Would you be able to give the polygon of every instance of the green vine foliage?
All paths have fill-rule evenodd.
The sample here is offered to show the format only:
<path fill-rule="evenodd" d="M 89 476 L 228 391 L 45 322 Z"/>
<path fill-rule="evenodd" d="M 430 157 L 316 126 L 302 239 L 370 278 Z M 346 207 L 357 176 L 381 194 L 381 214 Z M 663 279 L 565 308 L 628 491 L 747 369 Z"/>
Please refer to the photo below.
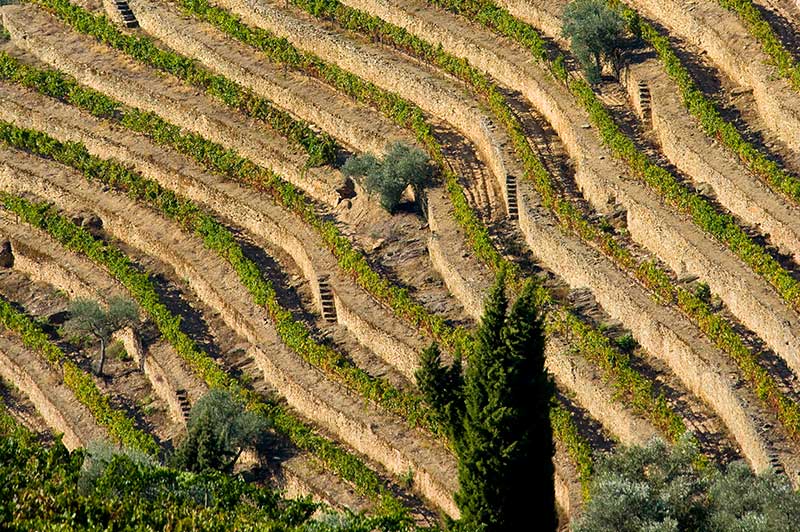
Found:
<path fill-rule="evenodd" d="M 307 123 L 295 119 L 288 113 L 274 107 L 270 102 L 222 76 L 213 74 L 193 60 L 159 47 L 149 37 L 128 35 L 122 32 L 104 16 L 93 14 L 65 0 L 34 0 L 80 32 L 88 35 L 152 67 L 169 73 L 203 90 L 208 94 L 252 117 L 262 120 L 283 136 L 303 147 L 309 156 L 307 163 L 310 167 L 334 163 L 337 149 L 334 139 L 328 135 L 316 133 Z"/>
<path fill-rule="evenodd" d="M 155 208 L 201 238 L 206 246 L 228 262 L 237 274 L 243 286 L 247 288 L 256 304 L 266 309 L 282 341 L 305 360 L 346 385 L 361 395 L 412 423 L 438 433 L 438 429 L 429 410 L 425 408 L 420 397 L 399 390 L 381 378 L 373 377 L 355 365 L 351 360 L 332 348 L 317 342 L 305 324 L 294 319 L 293 315 L 281 305 L 271 281 L 263 277 L 257 265 L 246 256 L 230 230 L 191 201 L 186 199 L 114 161 L 102 159 L 90 154 L 82 144 L 61 142 L 42 132 L 20 128 L 0 120 L 0 141 L 12 147 L 55 160 L 76 169 L 92 181 L 97 181 L 124 192 L 131 198 L 142 201 Z"/>
<path fill-rule="evenodd" d="M 616 0 L 609 0 L 610 4 L 619 9 L 631 32 L 640 36 L 653 47 L 671 79 L 678 85 L 682 101 L 687 110 L 698 120 L 706 134 L 718 140 L 735 155 L 752 172 L 761 178 L 774 190 L 796 204 L 800 204 L 800 179 L 788 172 L 766 154 L 743 137 L 734 124 L 724 119 L 715 103 L 703 93 L 672 47 L 668 38 L 662 34 L 651 24 L 640 17 L 637 12 Z"/>
<path fill-rule="evenodd" d="M 377 501 L 386 515 L 407 515 L 407 511 L 383 484 L 380 478 L 359 458 L 343 449 L 331 440 L 316 434 L 313 429 L 293 416 L 280 404 L 268 401 L 255 392 L 245 388 L 225 371 L 207 354 L 199 349 L 193 340 L 181 330 L 181 318 L 172 313 L 161 300 L 154 283 L 147 273 L 140 271 L 123 252 L 109 244 L 93 237 L 90 233 L 56 212 L 47 203 L 37 203 L 6 193 L 0 193 L 0 202 L 5 208 L 19 216 L 21 220 L 45 231 L 68 249 L 86 256 L 94 262 L 108 270 L 110 274 L 123 284 L 156 325 L 164 338 L 172 345 L 193 371 L 205 381 L 208 386 L 227 389 L 244 402 L 249 409 L 265 417 L 276 431 L 286 436 L 299 448 L 313 454 L 334 473 L 353 483 L 359 492 Z"/>
<path fill-rule="evenodd" d="M 789 49 L 781 42 L 780 38 L 761 12 L 751 0 L 717 0 L 721 6 L 737 14 L 749 31 L 761 44 L 764 51 L 770 58 L 782 77 L 788 80 L 795 90 L 800 91 L 800 64 Z"/>
<path fill-rule="evenodd" d="M 2 326 L 18 335 L 25 346 L 39 353 L 53 368 L 62 370 L 64 384 L 72 391 L 78 401 L 88 409 L 98 424 L 107 428 L 112 437 L 120 444 L 130 448 L 136 449 L 153 456 L 158 455 L 160 449 L 153 437 L 137 428 L 132 419 L 123 412 L 112 407 L 108 397 L 100 391 L 91 375 L 72 362 L 59 347 L 53 343 L 38 323 L 31 317 L 13 306 L 10 301 L 0 296 L 0 322 Z"/>

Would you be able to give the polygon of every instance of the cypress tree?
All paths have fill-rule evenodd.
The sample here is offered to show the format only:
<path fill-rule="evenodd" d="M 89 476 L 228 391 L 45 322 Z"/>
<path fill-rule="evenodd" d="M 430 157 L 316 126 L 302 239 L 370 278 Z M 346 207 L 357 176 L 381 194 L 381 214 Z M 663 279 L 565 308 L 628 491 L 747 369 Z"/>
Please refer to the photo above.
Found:
<path fill-rule="evenodd" d="M 489 294 L 472 353 L 469 358 L 464 381 L 464 408 L 461 429 L 455 440 L 459 463 L 460 492 L 455 495 L 462 514 L 461 528 L 468 530 L 482 530 L 493 532 L 529 530 L 534 522 L 537 530 L 555 530 L 556 524 L 553 484 L 553 447 L 548 408 L 552 392 L 552 384 L 544 368 L 544 337 L 534 298 L 534 284 L 528 283 L 509 313 L 504 284 L 505 276 L 501 274 Z"/>
<path fill-rule="evenodd" d="M 442 364 L 440 348 L 434 343 L 422 351 L 420 362 L 420 367 L 415 374 L 417 385 L 426 401 L 432 409 L 438 422 L 453 440 L 456 436 L 455 429 L 459 426 L 463 409 L 463 401 L 462 394 L 463 380 L 460 359 L 457 355 L 453 364 L 447 367 Z"/>
<path fill-rule="evenodd" d="M 553 480 L 554 470 L 552 459 L 554 448 L 549 410 L 554 391 L 553 383 L 545 367 L 545 337 L 534 295 L 534 285 L 529 282 L 515 303 L 507 319 L 503 334 L 503 340 L 509 356 L 507 367 L 509 371 L 507 385 L 508 394 L 503 403 L 515 413 L 505 421 L 505 440 L 514 442 L 508 449 L 504 466 L 506 470 L 505 485 L 507 489 L 503 495 L 506 527 L 501 530 L 521 530 L 522 525 L 534 518 L 539 530 L 555 530 L 557 525 Z"/>

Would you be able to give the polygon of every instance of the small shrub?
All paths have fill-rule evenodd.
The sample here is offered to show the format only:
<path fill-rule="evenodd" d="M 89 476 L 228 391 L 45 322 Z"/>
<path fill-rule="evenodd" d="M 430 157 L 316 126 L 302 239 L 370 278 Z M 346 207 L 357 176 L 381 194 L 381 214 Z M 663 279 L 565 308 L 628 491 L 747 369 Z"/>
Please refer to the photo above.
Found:
<path fill-rule="evenodd" d="M 704 282 L 699 282 L 694 290 L 694 295 L 700 300 L 709 305 L 711 301 L 711 292 L 710 288 L 708 284 Z"/>
<path fill-rule="evenodd" d="M 565 7 L 564 14 L 564 25 L 562 31 L 563 36 L 570 39 L 573 52 L 582 66 L 590 83 L 597 83 L 600 79 L 603 59 L 610 61 L 617 70 L 623 42 L 624 29 L 625 25 L 621 17 L 602 0 L 574 0 Z"/>
<path fill-rule="evenodd" d="M 616 343 L 620 350 L 624 352 L 629 353 L 636 349 L 639 345 L 631 333 L 627 333 L 622 336 L 616 339 L 615 343 Z"/>
<path fill-rule="evenodd" d="M 416 199 L 420 198 L 424 187 L 433 175 L 433 168 L 427 155 L 420 149 L 399 142 L 389 145 L 382 161 L 370 153 L 349 158 L 342 168 L 344 174 L 359 180 L 370 194 L 379 194 L 381 206 L 389 212 L 394 213 L 399 205 L 403 193 L 409 185 L 413 187 Z"/>

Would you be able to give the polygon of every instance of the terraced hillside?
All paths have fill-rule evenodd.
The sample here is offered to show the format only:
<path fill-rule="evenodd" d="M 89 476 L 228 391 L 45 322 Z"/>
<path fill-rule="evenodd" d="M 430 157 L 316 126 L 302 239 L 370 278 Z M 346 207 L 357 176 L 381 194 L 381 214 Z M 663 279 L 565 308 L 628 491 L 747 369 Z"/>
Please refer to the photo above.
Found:
<path fill-rule="evenodd" d="M 189 409 L 210 387 L 228 388 L 270 423 L 274 449 L 256 478 L 339 507 L 376 514 L 406 508 L 420 527 L 457 517 L 458 464 L 451 443 L 414 384 L 420 350 L 436 340 L 448 359 L 466 349 L 482 313 L 484 297 L 497 271 L 508 270 L 512 290 L 532 278 L 547 322 L 547 366 L 558 387 L 553 409 L 555 490 L 563 525 L 580 511 L 595 459 L 620 444 L 641 444 L 657 436 L 674 443 L 691 432 L 711 464 L 745 459 L 755 471 L 773 470 L 800 487 L 800 39 L 800 9 L 789 0 L 608 0 L 622 15 L 629 37 L 618 72 L 590 85 L 562 33 L 565 0 L 28 0 L 0 6 L 0 241 L 0 378 L 14 385 L 3 397 L 16 419 L 46 440 L 59 432 L 70 449 L 102 437 L 158 456 L 183 438 Z M 380 154 L 395 141 L 422 149 L 437 169 L 424 194 L 392 214 L 341 168 L 351 155 Z M 111 359 L 104 379 L 92 373 L 90 352 L 59 329 L 70 301 L 88 297 L 104 303 L 118 294 L 135 300 L 144 318 L 142 327 L 118 333 L 128 357 Z"/>

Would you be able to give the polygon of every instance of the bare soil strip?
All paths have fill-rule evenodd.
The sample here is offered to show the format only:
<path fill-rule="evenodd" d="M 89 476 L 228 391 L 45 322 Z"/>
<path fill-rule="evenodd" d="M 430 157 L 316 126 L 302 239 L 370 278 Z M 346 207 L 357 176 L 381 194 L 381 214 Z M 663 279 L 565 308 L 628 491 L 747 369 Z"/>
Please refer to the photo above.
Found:
<path fill-rule="evenodd" d="M 90 37 L 76 33 L 38 7 L 29 4 L 2 7 L 3 26 L 12 34 L 12 40 L 42 60 L 70 74 L 83 83 L 129 105 L 159 114 L 171 122 L 221 144 L 232 147 L 258 164 L 271 168 L 316 199 L 331 206 L 336 206 L 341 200 L 345 181 L 341 174 L 328 167 L 305 169 L 306 154 L 290 146 L 267 127 L 229 108 L 212 101 L 193 88 L 171 77 L 144 66 L 122 53 L 100 44 Z"/>
<path fill-rule="evenodd" d="M 454 515 L 458 513 L 452 498 L 456 486 L 454 458 L 430 437 L 379 411 L 365 400 L 351 395 L 283 346 L 263 310 L 255 307 L 233 272 L 215 255 L 204 252 L 202 244 L 184 235 L 178 227 L 121 196 L 89 185 L 79 176 L 60 166 L 16 152 L 4 152 L 5 175 L 2 179 L 4 189 L 18 193 L 34 193 L 55 202 L 64 209 L 73 210 L 92 205 L 104 223 L 103 227 L 116 237 L 168 263 L 178 275 L 187 279 L 198 296 L 212 308 L 218 310 L 228 325 L 253 345 L 249 353 L 264 374 L 265 379 L 298 411 L 334 434 L 341 440 L 385 467 L 394 475 L 403 475 L 410 469 L 415 471 L 415 488 L 437 506 Z"/>

